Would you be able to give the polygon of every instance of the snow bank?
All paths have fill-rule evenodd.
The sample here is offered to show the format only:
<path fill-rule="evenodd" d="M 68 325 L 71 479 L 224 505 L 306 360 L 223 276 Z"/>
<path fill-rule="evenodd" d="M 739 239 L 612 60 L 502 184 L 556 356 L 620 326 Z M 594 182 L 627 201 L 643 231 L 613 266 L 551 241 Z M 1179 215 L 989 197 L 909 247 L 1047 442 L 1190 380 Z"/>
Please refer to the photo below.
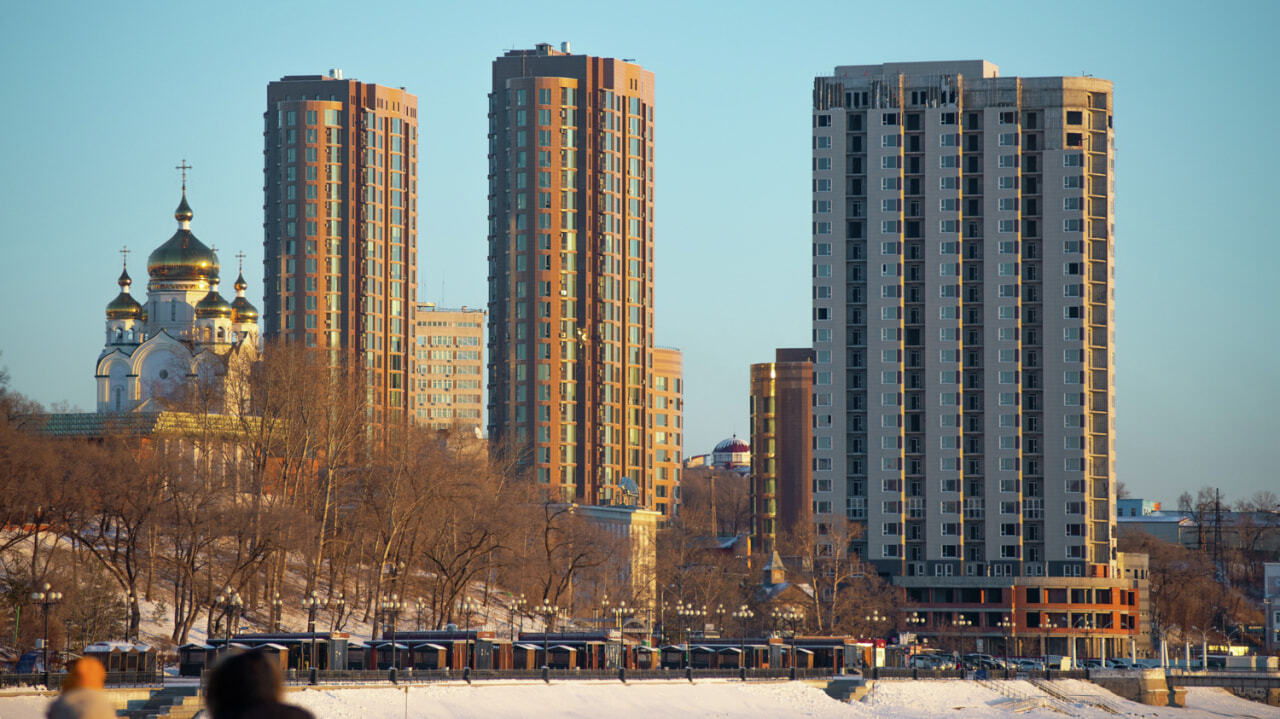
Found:
<path fill-rule="evenodd" d="M 463 684 L 413 686 L 406 689 L 368 689 L 308 690 L 291 694 L 289 700 L 307 708 L 323 719 L 367 719 L 371 717 L 406 717 L 410 719 L 468 719 L 472 717 L 599 719 L 606 716 L 612 719 L 645 718 L 670 714 L 727 719 L 784 716 L 822 718 L 858 716 L 849 706 L 831 699 L 820 689 L 801 683 L 748 683 L 712 682 L 692 684 L 685 682 L 635 682 L 631 683 L 574 681 L 547 685 L 540 682 L 487 683 L 470 686 Z"/>
<path fill-rule="evenodd" d="M 372 687 L 291 691 L 287 700 L 310 709 L 320 719 L 462 719 L 497 717 L 519 719 L 651 719 L 656 716 L 688 716 L 718 719 L 772 719 L 776 717 L 879 719 L 1016 719 L 1063 719 L 1065 715 L 1032 704 L 1034 699 L 1047 696 L 1028 681 L 881 680 L 864 702 L 843 704 L 828 697 L 819 687 L 802 682 L 742 683 L 731 681 L 670 682 L 638 681 L 625 685 L 611 681 L 536 682 L 479 682 L 471 687 L 463 683 Z M 1126 701 L 1088 682 L 1055 682 L 1062 694 L 1099 697 L 1126 715 L 1162 719 L 1280 718 L 1280 709 L 1238 698 L 1222 689 L 1192 688 L 1187 693 L 1188 709 L 1151 707 Z M 0 719 L 42 719 L 49 700 L 43 696 L 0 696 Z M 1069 715 L 1086 719 L 1117 719 L 1115 715 L 1095 706 L 1074 705 Z"/>

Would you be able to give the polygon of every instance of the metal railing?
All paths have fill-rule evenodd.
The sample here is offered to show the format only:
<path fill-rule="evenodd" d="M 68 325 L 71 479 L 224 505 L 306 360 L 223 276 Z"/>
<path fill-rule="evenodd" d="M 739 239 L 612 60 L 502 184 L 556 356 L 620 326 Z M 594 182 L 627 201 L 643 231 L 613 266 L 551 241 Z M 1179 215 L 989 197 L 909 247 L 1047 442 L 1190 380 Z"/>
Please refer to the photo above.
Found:
<path fill-rule="evenodd" d="M 48 677 L 48 689 L 58 689 L 67 675 L 62 672 L 54 672 L 47 674 L 43 672 L 25 673 L 10 673 L 0 672 L 0 687 L 19 686 L 40 686 L 44 685 Z M 121 671 L 107 672 L 105 676 L 105 687 L 154 686 L 159 686 L 163 684 L 163 674 L 158 671 Z"/>
<path fill-rule="evenodd" d="M 398 684 L 466 681 L 471 682 L 502 680 L 539 680 L 554 681 L 599 680 L 642 681 L 649 680 L 696 680 L 723 679 L 767 680 L 790 679 L 793 673 L 791 668 L 759 668 L 742 670 L 735 668 L 707 668 L 625 669 L 566 669 L 562 668 L 534 669 L 474 669 L 396 669 L 393 680 L 391 669 L 367 670 L 322 670 L 317 672 L 316 682 L 322 684 L 367 683 L 394 682 Z M 830 678 L 835 673 L 829 668 L 796 668 L 793 675 L 798 679 Z M 288 684 L 307 684 L 311 680 L 307 673 L 290 672 L 287 678 Z"/>

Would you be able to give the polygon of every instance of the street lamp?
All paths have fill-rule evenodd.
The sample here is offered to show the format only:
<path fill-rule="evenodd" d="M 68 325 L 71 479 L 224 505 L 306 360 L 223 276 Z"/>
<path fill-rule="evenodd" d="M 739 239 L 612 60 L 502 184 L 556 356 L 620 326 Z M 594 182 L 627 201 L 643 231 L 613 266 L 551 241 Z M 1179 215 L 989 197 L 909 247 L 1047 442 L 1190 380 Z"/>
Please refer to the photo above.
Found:
<path fill-rule="evenodd" d="M 422 628 L 422 618 L 428 603 L 423 597 L 419 596 L 414 600 L 416 628 L 420 632 Z"/>
<path fill-rule="evenodd" d="M 406 605 L 395 592 L 380 601 L 379 606 L 383 615 L 384 623 L 389 625 L 391 656 L 391 663 L 389 677 L 392 682 L 396 682 L 397 658 L 397 650 L 395 634 L 397 618 Z M 384 631 L 384 638 L 389 633 Z"/>
<path fill-rule="evenodd" d="M 521 593 L 518 598 L 512 602 L 511 615 L 514 615 L 509 618 L 509 623 L 510 639 L 514 642 L 516 635 L 516 621 L 518 620 L 520 624 L 520 630 L 522 631 L 523 616 L 527 608 L 527 601 L 524 593 Z"/>
<path fill-rule="evenodd" d="M 327 603 L 320 597 L 318 591 L 314 589 L 302 599 L 302 606 L 308 610 L 308 632 L 310 636 L 310 655 L 308 664 L 310 673 L 310 684 L 318 684 L 318 668 L 316 664 L 316 636 L 315 621 L 318 610 L 325 607 Z"/>
<path fill-rule="evenodd" d="M 473 599 L 468 597 L 463 600 L 461 607 L 461 611 L 465 617 L 464 632 L 464 636 L 472 630 L 470 628 L 472 616 L 480 609 L 479 604 Z M 477 662 L 476 651 L 477 647 L 475 641 L 467 637 L 467 642 L 468 658 L 467 665 L 474 671 Z"/>
<path fill-rule="evenodd" d="M 557 606 L 551 604 L 544 598 L 541 603 L 534 610 L 544 618 L 544 656 L 543 669 L 549 669 L 549 632 L 551 623 L 560 610 Z"/>
<path fill-rule="evenodd" d="M 921 615 L 918 612 L 914 611 L 903 620 L 912 627 L 913 634 L 916 634 L 916 644 L 918 645 L 919 641 L 918 636 L 918 629 L 927 622 L 927 618 Z"/>
<path fill-rule="evenodd" d="M 214 601 L 214 606 L 222 608 L 222 614 L 225 625 L 225 641 L 223 649 L 224 654 L 229 653 L 232 628 L 236 615 L 243 607 L 243 601 L 238 592 L 227 586 L 223 591 Z"/>
<path fill-rule="evenodd" d="M 1008 615 L 1004 615 L 998 625 L 1001 630 L 1003 639 L 1003 658 L 1006 674 L 1009 668 L 1008 655 L 1008 648 L 1009 638 L 1012 632 L 1014 626 L 1014 622 Z"/>
<path fill-rule="evenodd" d="M 771 614 L 777 624 L 784 627 L 789 623 L 791 627 L 791 667 L 790 678 L 794 681 L 797 677 L 796 635 L 799 622 L 803 621 L 804 615 L 802 611 L 791 607 L 783 609 L 774 608 Z"/>
<path fill-rule="evenodd" d="M 43 616 L 43 629 L 42 642 L 45 684 L 48 689 L 50 682 L 49 643 L 49 622 L 50 608 L 61 600 L 63 596 L 61 592 L 52 591 L 51 585 L 46 581 L 39 591 L 31 593 L 31 600 L 41 605 Z"/>
<path fill-rule="evenodd" d="M 273 625 L 273 631 L 278 632 L 280 631 L 282 619 L 282 609 L 283 603 L 278 592 L 275 592 L 271 601 L 272 613 L 274 618 Z"/>
<path fill-rule="evenodd" d="M 621 636 L 623 630 L 624 618 L 627 614 L 629 610 L 625 601 L 621 602 L 610 610 L 614 615 L 617 628 Z"/>
<path fill-rule="evenodd" d="M 955 621 L 955 626 L 959 627 L 962 634 L 968 631 L 968 627 L 973 626 L 973 622 L 968 617 L 961 613 Z M 963 648 L 963 640 L 961 640 L 961 648 Z M 975 653 L 976 651 L 976 638 L 975 640 Z"/>
<path fill-rule="evenodd" d="M 745 638 L 747 630 L 747 624 L 755 615 L 754 611 L 744 604 L 730 615 L 739 621 L 740 629 L 740 648 L 739 661 L 740 669 L 745 670 Z"/>
<path fill-rule="evenodd" d="M 331 614 L 331 632 L 336 632 L 339 624 L 341 620 L 345 603 L 345 599 L 344 592 L 339 591 L 336 597 L 329 601 L 329 605 L 335 609 Z"/>
<path fill-rule="evenodd" d="M 684 630 L 685 656 L 685 669 L 691 668 L 690 626 L 689 625 L 691 621 L 699 617 L 705 618 L 707 614 L 705 605 L 699 608 L 691 604 L 685 604 L 682 602 L 678 602 L 676 608 L 676 614 L 683 620 Z"/>

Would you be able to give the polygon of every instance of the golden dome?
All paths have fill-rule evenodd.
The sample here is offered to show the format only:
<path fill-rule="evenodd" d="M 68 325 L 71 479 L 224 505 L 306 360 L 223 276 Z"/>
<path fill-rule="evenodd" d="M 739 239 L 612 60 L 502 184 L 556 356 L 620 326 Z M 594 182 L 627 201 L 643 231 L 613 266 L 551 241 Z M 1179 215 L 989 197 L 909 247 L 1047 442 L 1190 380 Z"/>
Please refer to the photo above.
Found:
<path fill-rule="evenodd" d="M 106 306 L 106 314 L 108 319 L 127 319 L 144 320 L 146 313 L 141 304 L 130 295 L 129 288 L 133 282 L 125 269 L 118 280 L 118 284 L 121 288 L 121 293 Z"/>
<path fill-rule="evenodd" d="M 215 287 L 201 300 L 194 306 L 197 319 L 216 318 L 230 318 L 233 311 L 232 307 L 217 291 Z"/>
<path fill-rule="evenodd" d="M 237 292 L 236 298 L 232 301 L 233 317 L 233 322 L 238 323 L 257 323 L 259 316 L 259 312 L 247 299 L 243 294 L 247 286 L 242 273 L 238 277 L 234 285 Z"/>
<path fill-rule="evenodd" d="M 180 227 L 171 238 L 151 253 L 148 259 L 148 273 L 153 280 L 216 281 L 219 275 L 219 266 L 215 253 L 192 234 L 188 226 L 193 214 L 184 194 L 174 216 L 179 221 Z"/>

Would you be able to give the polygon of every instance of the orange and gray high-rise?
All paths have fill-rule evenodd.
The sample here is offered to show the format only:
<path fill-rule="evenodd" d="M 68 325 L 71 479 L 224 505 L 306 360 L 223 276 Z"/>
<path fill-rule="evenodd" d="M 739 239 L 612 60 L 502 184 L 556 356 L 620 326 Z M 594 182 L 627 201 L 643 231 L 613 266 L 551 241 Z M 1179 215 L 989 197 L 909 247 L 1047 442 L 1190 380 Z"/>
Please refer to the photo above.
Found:
<path fill-rule="evenodd" d="M 336 360 L 340 353 L 353 353 L 365 368 L 370 419 L 378 423 L 408 417 L 413 325 L 412 314 L 416 296 L 416 191 L 417 97 L 403 90 L 344 78 L 334 69 L 327 75 L 286 76 L 268 85 L 264 129 L 264 336 L 330 350 Z"/>
<path fill-rule="evenodd" d="M 566 45 L 539 44 L 532 50 L 511 50 L 494 61 L 489 106 L 489 427 L 491 438 L 522 450 L 537 480 L 562 499 L 608 505 L 634 483 L 644 506 L 654 506 L 654 451 L 648 401 L 654 373 L 653 247 L 654 75 L 633 62 L 571 53 Z"/>

